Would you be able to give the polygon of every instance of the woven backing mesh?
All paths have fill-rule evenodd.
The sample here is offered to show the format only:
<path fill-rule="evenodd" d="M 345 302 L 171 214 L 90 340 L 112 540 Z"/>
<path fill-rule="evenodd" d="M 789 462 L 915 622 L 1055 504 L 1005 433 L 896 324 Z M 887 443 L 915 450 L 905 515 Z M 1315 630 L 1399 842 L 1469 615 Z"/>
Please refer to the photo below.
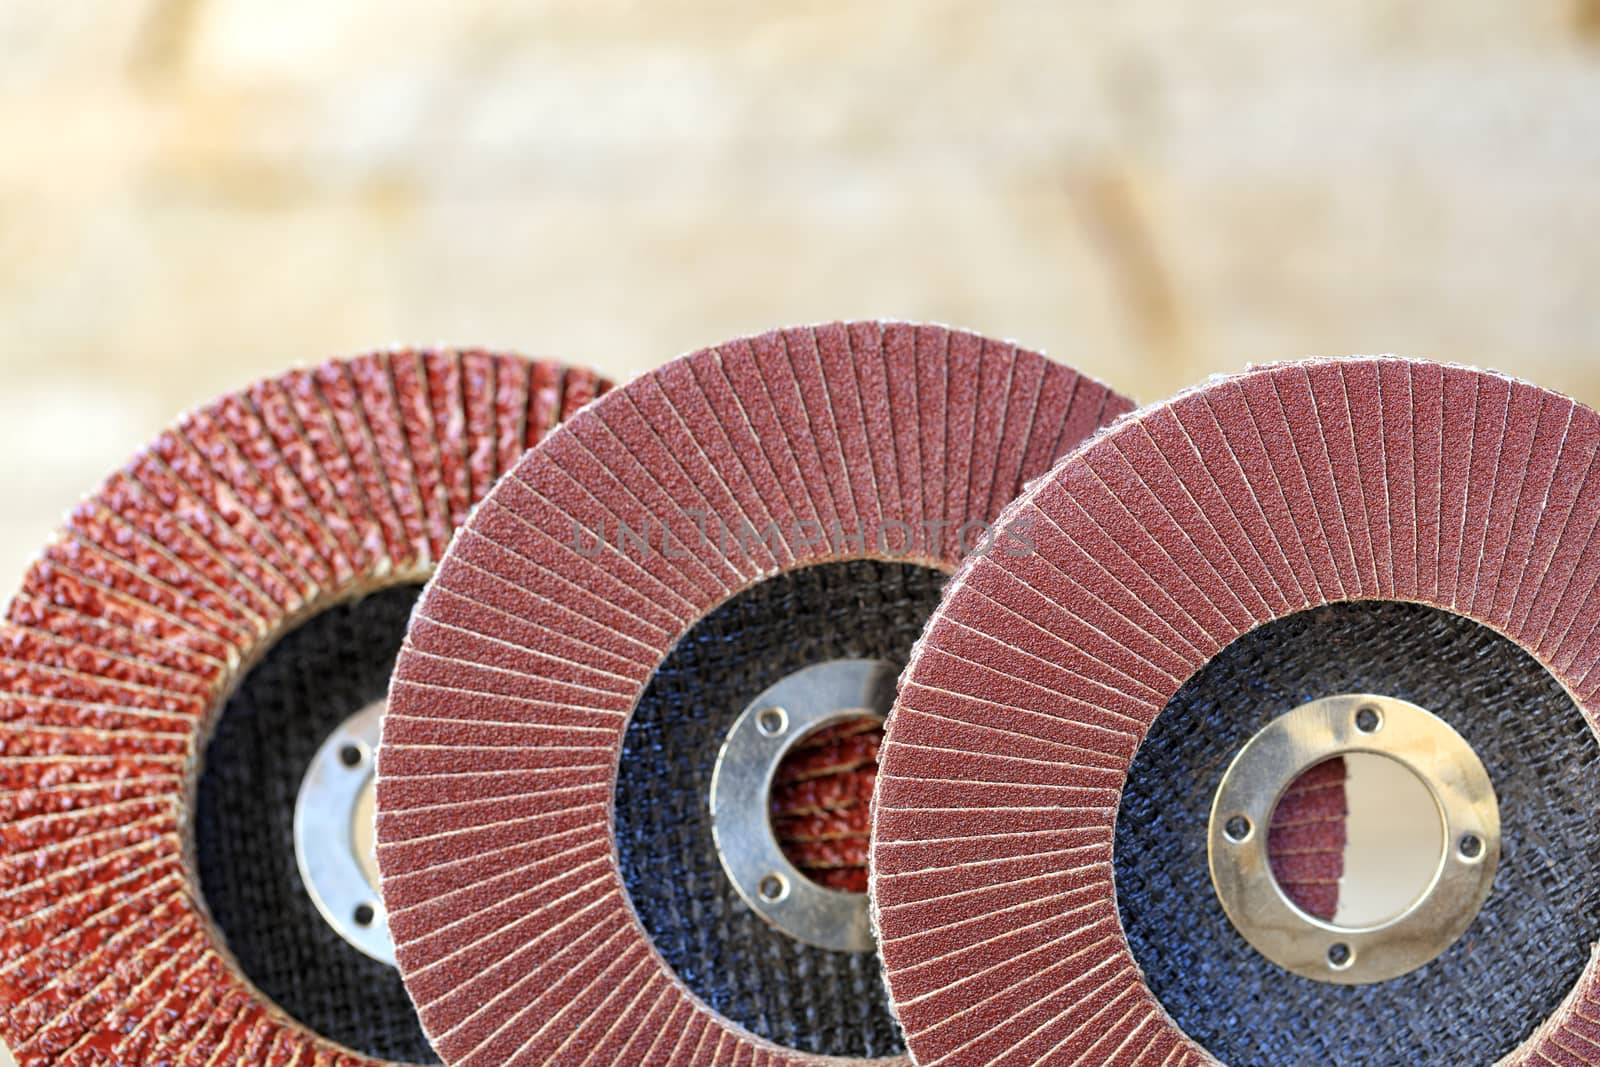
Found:
<path fill-rule="evenodd" d="M 1517 1047 L 1556 1007 L 1579 978 L 1600 928 L 1600 855 L 1593 799 L 1600 794 L 1600 748 L 1580 712 L 1553 677 L 1516 645 L 1468 619 L 1411 603 L 1370 602 L 1322 607 L 1265 625 L 1228 647 L 1182 689 L 1157 719 L 1134 761 L 1117 822 L 1115 870 L 1121 919 L 1148 984 L 1180 1027 L 1229 1065 L 1321 1063 L 1354 1065 L 1491 1064 Z M 1230 925 L 1215 895 L 1207 868 L 1206 835 L 1210 804 L 1224 771 L 1243 744 L 1272 717 L 1322 696 L 1358 691 L 1391 695 L 1415 702 L 1447 720 L 1472 745 L 1490 773 L 1499 798 L 1503 834 L 1502 855 L 1492 894 L 1470 930 L 1436 961 L 1385 984 L 1345 987 L 1298 978 L 1265 961 Z"/>
<path fill-rule="evenodd" d="M 801 944 L 761 920 L 742 902 L 720 866 L 713 844 L 707 798 L 715 758 L 729 727 L 751 699 L 786 675 L 812 664 L 836 658 L 874 658 L 902 665 L 938 600 L 944 576 L 916 565 L 865 560 L 817 566 L 776 576 L 734 598 L 697 624 L 669 653 L 635 710 L 623 743 L 616 793 L 616 829 L 621 870 L 634 907 L 658 950 L 690 989 L 723 1016 L 782 1046 L 820 1054 L 875 1057 L 903 1052 L 903 1043 L 889 1010 L 876 954 L 831 952 Z"/>
<path fill-rule="evenodd" d="M 344 719 L 384 695 L 418 589 L 402 586 L 324 611 L 284 637 L 246 677 L 221 714 L 207 751 L 199 784 L 194 829 L 198 872 L 208 909 L 245 974 L 273 1001 L 307 1027 L 348 1047 L 379 1058 L 420 1063 L 437 1063 L 396 970 L 362 954 L 342 939 L 317 912 L 298 875 L 293 842 L 294 807 L 301 780 L 320 744 Z"/>

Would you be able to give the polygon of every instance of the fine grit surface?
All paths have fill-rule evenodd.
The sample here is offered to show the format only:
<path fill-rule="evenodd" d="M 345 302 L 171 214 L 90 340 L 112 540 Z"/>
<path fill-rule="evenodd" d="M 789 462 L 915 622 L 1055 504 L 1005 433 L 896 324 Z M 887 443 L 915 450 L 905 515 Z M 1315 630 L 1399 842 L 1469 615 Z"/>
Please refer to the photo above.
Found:
<path fill-rule="evenodd" d="M 763 1038 L 712 1009 L 666 961 L 636 912 L 612 836 L 620 754 L 631 714 L 664 660 L 697 623 L 743 592 L 777 575 L 870 557 L 948 573 L 1022 484 L 1132 405 L 1100 384 L 1013 345 L 939 327 L 863 322 L 775 332 L 692 353 L 632 381 L 563 425 L 496 487 L 455 541 L 419 605 L 397 668 L 379 761 L 379 858 L 403 975 L 435 1047 L 451 1067 L 557 1062 L 806 1064 L 824 1057 Z"/>
<path fill-rule="evenodd" d="M 0 631 L 0 1036 L 22 1064 L 277 1063 L 375 1063 L 378 1059 L 315 1032 L 267 998 L 240 967 L 206 910 L 190 856 L 195 782 L 214 718 L 244 676 L 286 633 L 339 603 L 425 579 L 477 499 L 524 450 L 608 385 L 589 371 L 487 352 L 398 350 L 331 362 L 257 383 L 185 415 L 80 503 L 28 572 Z"/>
<path fill-rule="evenodd" d="M 1222 379 L 1126 417 L 1059 465 L 1005 510 L 999 529 L 1028 533 L 1037 552 L 972 558 L 956 578 L 913 655 L 886 730 L 873 812 L 874 900 L 887 983 L 912 1056 L 922 1063 L 1215 1063 L 1214 1054 L 1178 1027 L 1147 984 L 1123 934 L 1113 873 L 1116 811 L 1141 741 L 1183 685 L 1243 634 L 1282 617 L 1342 601 L 1410 601 L 1478 621 L 1523 649 L 1564 688 L 1591 723 L 1600 709 L 1599 480 L 1594 471 L 1600 416 L 1568 399 L 1494 373 L 1381 356 L 1277 365 Z M 1507 1063 L 1600 1063 L 1595 966 L 1590 958 L 1542 1024 L 1517 1038 Z"/>

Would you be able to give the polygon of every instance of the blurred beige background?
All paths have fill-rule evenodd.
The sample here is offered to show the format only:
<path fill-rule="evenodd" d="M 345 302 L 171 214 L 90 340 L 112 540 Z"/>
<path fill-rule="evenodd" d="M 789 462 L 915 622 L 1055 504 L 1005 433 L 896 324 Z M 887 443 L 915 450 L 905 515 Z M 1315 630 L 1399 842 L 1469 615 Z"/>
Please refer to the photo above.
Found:
<path fill-rule="evenodd" d="M 1600 0 L 1198 4 L 1153 0 L 1114 4 L 897 2 L 880 4 L 542 3 L 268 3 L 239 0 L 6 1 L 0 8 L 0 549 L 0 585 L 7 590 L 68 505 L 182 408 L 292 363 L 399 341 L 484 343 L 585 360 L 622 377 L 691 347 L 782 323 L 852 316 L 930 317 L 1012 337 L 1091 370 L 1145 400 L 1254 360 L 1387 349 L 1498 367 L 1599 402 Z"/>

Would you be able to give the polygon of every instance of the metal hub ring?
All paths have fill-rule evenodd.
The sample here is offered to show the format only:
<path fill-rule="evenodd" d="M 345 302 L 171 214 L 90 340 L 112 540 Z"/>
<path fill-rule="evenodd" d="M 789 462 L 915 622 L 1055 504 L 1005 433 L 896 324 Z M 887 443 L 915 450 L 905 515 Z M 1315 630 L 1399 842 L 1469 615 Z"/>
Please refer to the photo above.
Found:
<path fill-rule="evenodd" d="M 714 841 L 723 867 L 743 900 L 761 917 L 801 942 L 836 951 L 869 952 L 875 948 L 866 894 L 841 892 L 818 885 L 796 868 L 784 854 L 771 826 L 769 796 L 777 769 L 794 745 L 820 728 L 845 719 L 867 717 L 884 718 L 893 701 L 898 672 L 893 664 L 876 660 L 833 660 L 796 671 L 758 695 L 733 722 L 719 753 L 709 789 Z"/>
<path fill-rule="evenodd" d="M 375 853 L 374 806 L 375 760 L 385 703 L 379 700 L 346 719 L 323 743 L 312 760 L 298 792 L 294 821 L 294 836 L 297 865 L 308 894 L 328 924 L 356 949 L 379 961 L 395 966 L 396 956 L 379 890 Z"/>
<path fill-rule="evenodd" d="M 1339 984 L 1365 984 L 1394 978 L 1420 967 L 1441 954 L 1467 930 L 1490 893 L 1500 853 L 1499 803 L 1486 770 L 1467 742 L 1441 719 L 1407 700 L 1364 694 L 1346 694 L 1313 701 L 1273 720 L 1244 746 L 1225 774 L 1214 801 L 1209 823 L 1208 850 L 1212 881 L 1228 918 L 1251 945 L 1273 962 L 1303 977 Z M 1301 773 L 1326 759 L 1365 751 L 1400 762 L 1429 788 L 1443 826 L 1441 855 L 1428 886 L 1405 910 L 1385 922 L 1358 928 L 1338 926 L 1305 914 L 1284 895 L 1270 869 L 1266 832 L 1280 795 Z"/>

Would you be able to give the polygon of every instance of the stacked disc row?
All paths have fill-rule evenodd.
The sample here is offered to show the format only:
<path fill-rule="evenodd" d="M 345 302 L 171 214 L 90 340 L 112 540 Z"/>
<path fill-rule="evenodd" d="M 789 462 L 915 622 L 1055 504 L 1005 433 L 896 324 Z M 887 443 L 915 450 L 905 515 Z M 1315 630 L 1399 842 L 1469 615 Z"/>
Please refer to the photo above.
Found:
<path fill-rule="evenodd" d="M 380 755 L 379 852 L 390 931 L 425 1030 L 450 1067 L 556 1062 L 802 1064 L 824 1059 L 768 1042 L 713 1012 L 664 961 L 633 909 L 613 838 L 616 780 L 628 719 L 664 658 L 705 617 L 760 581 L 808 566 L 863 559 L 904 560 L 958 575 L 916 649 L 883 743 L 851 755 L 850 802 L 872 792 L 872 893 L 886 980 L 917 1063 L 1208 1063 L 1211 1056 L 1177 1028 L 1145 983 L 1119 924 L 1112 852 L 1118 806 L 1136 750 L 1181 686 L 1243 633 L 1304 609 L 1356 599 L 1418 601 L 1483 622 L 1529 650 L 1594 718 L 1600 703 L 1600 416 L 1567 399 L 1494 374 L 1390 358 L 1288 363 L 1221 380 L 1141 412 L 1102 385 L 1013 345 L 936 327 L 855 322 L 772 333 L 686 355 L 584 407 L 607 386 L 587 372 L 480 353 L 394 352 L 294 373 L 229 396 L 181 421 L 80 506 L 28 576 L 0 637 L 0 1034 L 28 1062 L 362 1062 L 289 1020 L 238 975 L 206 918 L 185 859 L 190 783 L 218 702 L 277 635 L 335 600 L 437 572 L 420 603 L 396 671 Z M 1513 1062 L 1600 1062 L 1594 975 L 1588 973 Z M 1306 910 L 1329 914 L 1343 822 L 1331 809 L 1284 880 L 1304 889 Z M 817 870 L 859 870 L 860 825 L 841 847 L 811 850 Z M 816 796 L 779 790 L 781 811 L 820 809 Z"/>
<path fill-rule="evenodd" d="M 760 1039 L 708 1009 L 663 962 L 630 905 L 610 831 L 621 738 L 633 707 L 676 640 L 712 611 L 757 581 L 807 565 L 864 558 L 900 559 L 952 572 L 965 550 L 988 548 L 987 523 L 1029 480 L 1131 404 L 1099 384 L 1013 345 L 936 327 L 855 322 L 768 334 L 687 355 L 635 380 L 572 418 L 496 486 L 458 536 L 419 605 L 395 674 L 379 759 L 379 852 L 384 894 L 402 972 L 437 1051 L 451 1065 L 587 1063 L 811 1063 L 820 1059 Z"/>
<path fill-rule="evenodd" d="M 1120 928 L 1111 856 L 1117 809 L 1130 764 L 1150 725 L 1187 679 L 1243 633 L 1301 609 L 1341 601 L 1402 599 L 1448 610 L 1498 630 L 1528 651 L 1566 687 L 1593 724 L 1600 706 L 1600 469 L 1600 416 L 1560 396 L 1492 373 L 1381 357 L 1273 366 L 1219 381 L 1128 418 L 1060 465 L 1008 508 L 1000 529 L 1031 538 L 1035 553 L 972 558 L 951 586 L 904 677 L 883 745 L 873 828 L 874 899 L 887 981 L 912 1053 L 919 1063 L 1208 1063 L 1212 1057 L 1177 1029 L 1145 984 Z M 1509 1062 L 1600 1063 L 1592 966 L 1546 1026 L 1539 1028 Z"/>
<path fill-rule="evenodd" d="M 22 1062 L 353 1063 L 359 1059 L 305 1031 L 260 998 L 234 970 L 203 912 L 184 854 L 190 787 L 214 711 L 245 669 L 286 629 L 323 606 L 391 583 L 425 578 L 479 498 L 533 444 L 609 385 L 588 371 L 483 352 L 399 351 L 334 362 L 258 383 L 185 416 L 81 503 L 26 576 L 0 634 L 0 1034 Z"/>

